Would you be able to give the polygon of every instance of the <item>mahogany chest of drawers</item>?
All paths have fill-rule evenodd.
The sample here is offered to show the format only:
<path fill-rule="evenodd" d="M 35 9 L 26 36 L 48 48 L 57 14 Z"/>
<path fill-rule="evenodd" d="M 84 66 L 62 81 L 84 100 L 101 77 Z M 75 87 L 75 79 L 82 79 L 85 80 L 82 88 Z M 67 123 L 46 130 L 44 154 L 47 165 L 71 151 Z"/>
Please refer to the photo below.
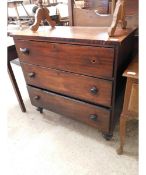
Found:
<path fill-rule="evenodd" d="M 132 52 L 133 44 L 133 38 L 135 30 L 129 29 L 123 30 L 117 30 L 114 38 L 109 38 L 107 32 L 108 28 L 90 27 L 79 27 L 59 26 L 53 29 L 48 26 L 44 26 L 34 33 L 28 29 L 23 31 L 18 31 L 12 34 L 15 42 L 22 69 L 24 74 L 31 102 L 35 106 L 42 112 L 43 108 L 84 122 L 99 129 L 103 134 L 106 139 L 111 139 L 115 124 L 120 115 L 123 97 L 123 92 L 125 84 L 121 75 L 123 71 L 129 62 L 129 58 Z"/>

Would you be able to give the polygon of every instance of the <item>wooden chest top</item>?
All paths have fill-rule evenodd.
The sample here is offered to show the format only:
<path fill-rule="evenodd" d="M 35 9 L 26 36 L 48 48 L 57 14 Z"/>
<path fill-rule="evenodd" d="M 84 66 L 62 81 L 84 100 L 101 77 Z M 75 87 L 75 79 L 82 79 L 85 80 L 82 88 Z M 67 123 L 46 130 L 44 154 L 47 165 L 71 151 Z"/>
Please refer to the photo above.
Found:
<path fill-rule="evenodd" d="M 41 28 L 40 26 L 37 32 L 33 32 L 29 29 L 14 31 L 11 35 L 16 38 L 19 39 L 25 39 L 31 40 L 57 42 L 61 42 L 66 43 L 71 42 L 75 43 L 90 44 L 107 45 L 111 44 L 112 45 L 118 45 L 124 41 L 124 39 L 128 37 L 131 33 L 135 32 L 136 29 L 124 29 L 126 30 L 118 29 L 116 30 L 115 35 L 114 37 L 109 37 L 108 34 L 108 27 L 90 27 L 64 26 L 57 26 L 53 29 L 49 26 L 42 26 Z"/>

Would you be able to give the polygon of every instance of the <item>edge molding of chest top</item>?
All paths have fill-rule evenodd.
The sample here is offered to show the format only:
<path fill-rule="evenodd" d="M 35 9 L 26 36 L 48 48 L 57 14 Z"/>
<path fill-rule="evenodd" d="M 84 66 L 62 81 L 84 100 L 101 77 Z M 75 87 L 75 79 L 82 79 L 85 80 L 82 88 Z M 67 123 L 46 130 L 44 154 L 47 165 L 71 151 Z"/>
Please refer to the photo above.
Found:
<path fill-rule="evenodd" d="M 13 36 L 23 72 L 26 81 L 27 87 L 32 105 L 36 106 L 38 110 L 42 113 L 44 108 L 46 109 L 60 114 L 69 117 L 79 120 L 99 129 L 102 133 L 105 139 L 110 140 L 112 136 L 115 125 L 119 117 L 122 108 L 123 96 L 125 85 L 125 79 L 121 76 L 124 70 L 130 61 L 131 55 L 132 55 L 134 36 L 136 29 L 117 29 L 114 37 L 108 37 L 108 28 L 102 27 L 80 27 L 58 26 L 53 29 L 49 26 L 43 26 L 35 33 L 28 29 L 23 31 L 18 31 L 11 34 Z"/>

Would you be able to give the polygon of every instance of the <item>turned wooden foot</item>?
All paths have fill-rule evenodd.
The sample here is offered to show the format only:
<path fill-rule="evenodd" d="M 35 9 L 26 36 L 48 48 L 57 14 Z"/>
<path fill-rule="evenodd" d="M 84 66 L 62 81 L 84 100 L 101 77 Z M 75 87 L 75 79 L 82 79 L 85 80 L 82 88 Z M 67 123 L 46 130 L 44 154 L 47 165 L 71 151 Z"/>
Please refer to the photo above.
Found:
<path fill-rule="evenodd" d="M 122 155 L 123 153 L 123 146 L 120 146 L 117 150 L 117 154 Z"/>
<path fill-rule="evenodd" d="M 113 137 L 113 134 L 111 133 L 102 133 L 102 135 L 104 138 L 104 139 L 108 141 L 112 139 L 111 138 Z"/>
<path fill-rule="evenodd" d="M 43 113 L 43 108 L 41 107 L 37 107 L 37 109 L 35 109 L 41 113 Z"/>

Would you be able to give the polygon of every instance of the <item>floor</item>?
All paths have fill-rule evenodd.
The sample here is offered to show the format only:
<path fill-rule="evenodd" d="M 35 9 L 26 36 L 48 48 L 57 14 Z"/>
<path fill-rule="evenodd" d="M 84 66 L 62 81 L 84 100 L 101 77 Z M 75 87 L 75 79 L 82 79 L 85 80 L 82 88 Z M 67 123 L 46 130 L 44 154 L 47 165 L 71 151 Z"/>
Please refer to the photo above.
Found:
<path fill-rule="evenodd" d="M 119 127 L 117 124 L 112 141 L 105 141 L 98 130 L 80 122 L 65 117 L 46 110 L 41 115 L 30 103 L 23 76 L 20 66 L 12 64 L 24 101 L 27 111 L 26 113 L 22 113 L 20 109 L 11 84 L 9 81 L 8 93 L 9 97 L 7 114 L 8 120 L 8 141 L 9 169 L 12 175 L 138 175 L 138 121 L 133 121 L 129 122 L 128 125 L 125 149 L 124 155 L 120 156 L 116 154 L 116 150 L 119 144 L 119 137 L 118 133 Z"/>

